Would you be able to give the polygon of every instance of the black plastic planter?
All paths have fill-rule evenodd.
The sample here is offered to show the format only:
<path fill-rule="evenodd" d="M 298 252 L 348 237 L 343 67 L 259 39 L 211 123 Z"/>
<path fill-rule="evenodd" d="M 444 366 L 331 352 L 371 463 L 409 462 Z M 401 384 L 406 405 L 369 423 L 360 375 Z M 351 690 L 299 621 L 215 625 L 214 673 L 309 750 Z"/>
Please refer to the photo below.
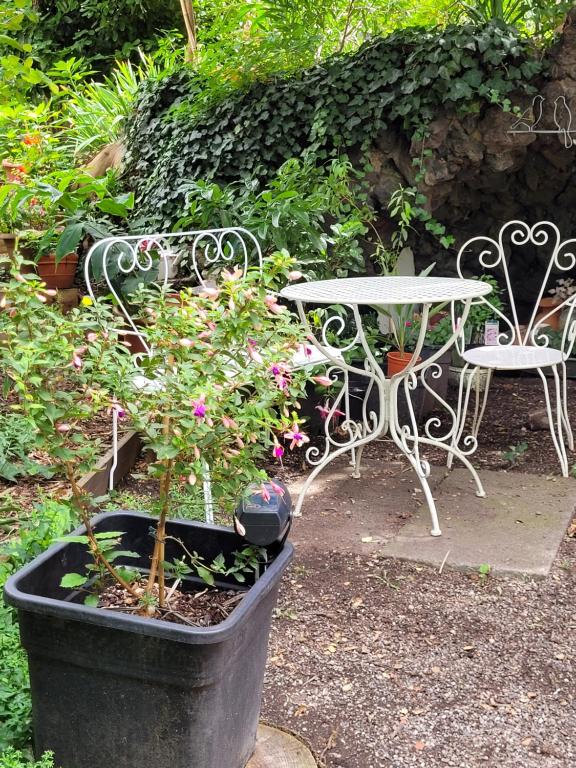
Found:
<path fill-rule="evenodd" d="M 270 565 L 226 620 L 214 627 L 196 628 L 82 605 L 80 597 L 58 587 L 63 574 L 79 570 L 88 559 L 84 545 L 65 543 L 56 545 L 9 579 L 4 590 L 7 602 L 18 609 L 22 644 L 28 653 L 33 704 L 34 745 L 37 755 L 48 749 L 55 753 L 55 765 L 67 768 L 244 768 L 254 750 L 272 611 L 275 605 L 280 580 L 294 553 L 291 544 L 269 547 Z M 170 521 L 166 531 L 209 560 L 222 551 L 226 557 L 244 545 L 243 540 L 229 529 L 182 521 Z M 141 553 L 140 568 L 148 567 L 154 542 L 149 530 L 154 520 L 142 514 L 123 512 L 102 514 L 93 520 L 96 531 L 124 531 L 123 547 Z M 182 557 L 180 545 L 169 540 L 165 558 Z M 233 577 L 216 583 L 227 588 L 239 588 Z"/>

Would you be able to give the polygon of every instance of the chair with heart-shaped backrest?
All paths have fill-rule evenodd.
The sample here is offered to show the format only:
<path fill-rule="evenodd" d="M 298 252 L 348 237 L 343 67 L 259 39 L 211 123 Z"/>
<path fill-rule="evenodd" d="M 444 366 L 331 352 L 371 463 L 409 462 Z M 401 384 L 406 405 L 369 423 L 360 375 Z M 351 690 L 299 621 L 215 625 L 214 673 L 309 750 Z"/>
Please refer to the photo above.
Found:
<path fill-rule="evenodd" d="M 453 440 L 456 445 L 462 440 L 470 453 L 476 448 L 479 429 L 485 413 L 492 376 L 495 371 L 536 371 L 542 380 L 550 430 L 563 475 L 568 476 L 569 468 L 566 447 L 575 450 L 567 403 L 567 378 L 566 363 L 572 352 L 576 338 L 576 286 L 572 281 L 576 274 L 576 238 L 562 239 L 558 226 L 548 221 L 540 221 L 531 226 L 518 219 L 504 224 L 495 237 L 477 236 L 470 239 L 460 248 L 457 259 L 458 274 L 463 279 L 473 263 L 476 272 L 479 266 L 499 279 L 503 294 L 503 308 L 495 307 L 489 296 L 473 300 L 472 304 L 485 304 L 500 325 L 491 344 L 465 348 L 465 328 L 460 338 L 460 351 L 465 363 L 460 376 L 458 418 Z M 517 300 L 511 274 L 524 275 L 524 282 L 535 277 L 534 271 L 511 270 L 512 260 L 519 257 L 529 248 L 537 255 L 536 264 L 544 264 L 542 279 L 538 275 L 536 300 L 525 310 Z M 463 438 L 464 427 L 470 399 L 471 387 L 477 387 L 471 433 Z M 542 308 L 542 300 L 559 291 L 563 295 L 549 308 Z M 480 392 L 480 373 L 486 371 L 483 397 Z M 556 346 L 550 342 L 556 336 Z M 555 333 L 552 327 L 560 327 Z"/>

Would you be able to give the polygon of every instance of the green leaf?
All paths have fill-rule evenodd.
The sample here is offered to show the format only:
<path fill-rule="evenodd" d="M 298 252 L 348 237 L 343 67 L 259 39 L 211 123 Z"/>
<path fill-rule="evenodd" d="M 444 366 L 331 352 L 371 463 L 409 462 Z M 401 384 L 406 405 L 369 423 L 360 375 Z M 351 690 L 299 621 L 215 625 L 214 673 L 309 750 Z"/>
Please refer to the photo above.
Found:
<path fill-rule="evenodd" d="M 57 244 L 55 253 L 57 261 L 70 253 L 75 252 L 82 236 L 83 232 L 83 225 L 80 223 L 75 223 L 67 226 L 62 233 Z"/>
<path fill-rule="evenodd" d="M 80 587 L 86 584 L 87 580 L 86 576 L 76 573 L 68 573 L 61 579 L 60 586 L 64 588 L 73 588 Z"/>
<path fill-rule="evenodd" d="M 196 570 L 199 577 L 208 585 L 213 586 L 214 584 L 214 575 L 207 569 L 201 566 L 196 566 Z"/>
<path fill-rule="evenodd" d="M 84 600 L 84 605 L 85 605 L 89 607 L 98 607 L 99 602 L 99 598 L 98 595 L 92 594 L 91 595 L 87 595 Z"/>

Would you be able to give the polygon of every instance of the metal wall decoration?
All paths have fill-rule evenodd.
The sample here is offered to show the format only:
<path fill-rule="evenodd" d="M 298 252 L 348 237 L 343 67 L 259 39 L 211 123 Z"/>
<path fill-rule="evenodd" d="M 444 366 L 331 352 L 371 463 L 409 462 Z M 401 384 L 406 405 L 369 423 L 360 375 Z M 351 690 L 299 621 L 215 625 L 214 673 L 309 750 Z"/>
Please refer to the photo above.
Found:
<path fill-rule="evenodd" d="M 553 119 L 555 128 L 543 128 L 543 119 L 546 106 L 546 100 L 542 95 L 538 95 L 533 98 L 532 104 L 511 126 L 507 133 L 514 134 L 557 135 L 563 137 L 565 148 L 571 148 L 575 142 L 571 135 L 576 134 L 576 125 L 573 126 L 572 113 L 564 95 L 558 96 L 553 103 Z"/>

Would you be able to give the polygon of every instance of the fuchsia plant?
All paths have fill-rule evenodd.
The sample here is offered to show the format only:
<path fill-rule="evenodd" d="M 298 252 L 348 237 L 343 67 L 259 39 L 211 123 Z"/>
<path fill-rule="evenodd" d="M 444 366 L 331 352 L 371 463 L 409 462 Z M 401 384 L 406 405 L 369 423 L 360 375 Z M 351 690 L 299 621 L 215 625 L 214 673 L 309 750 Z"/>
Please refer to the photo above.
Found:
<path fill-rule="evenodd" d="M 152 614 L 165 605 L 164 566 L 165 525 L 169 514 L 178 514 L 172 503 L 173 488 L 180 483 L 198 484 L 209 470 L 216 502 L 222 511 L 232 511 L 242 487 L 260 481 L 264 499 L 267 495 L 265 470 L 259 468 L 271 454 L 280 461 L 286 448 L 300 447 L 308 441 L 298 419 L 298 398 L 303 392 L 306 374 L 292 371 L 290 362 L 302 341 L 302 329 L 288 309 L 270 299 L 272 282 L 280 277 L 287 265 L 277 260 L 270 264 L 263 283 L 259 271 L 241 276 L 234 268 L 224 271 L 217 285 L 197 295 L 188 289 L 175 294 L 154 289 L 143 290 L 132 299 L 136 321 L 142 325 L 152 352 L 137 362 L 117 340 L 117 318 L 112 318 L 110 308 L 100 302 L 66 317 L 41 302 L 46 293 L 36 280 L 11 280 L 4 294 L 13 316 L 3 315 L 0 332 L 7 330 L 9 339 L 0 345 L 3 366 L 18 400 L 15 406 L 36 424 L 38 440 L 70 482 L 73 505 L 90 532 L 91 501 L 77 485 L 80 474 L 92 468 L 97 453 L 82 428 L 97 411 L 114 410 L 141 434 L 145 446 L 152 454 L 149 470 L 159 483 L 160 512 L 149 576 L 143 596 L 125 572 L 107 562 L 103 545 L 93 537 L 89 543 L 94 559 Z M 157 382 L 155 387 L 135 387 L 135 375 Z M 22 347 L 25 363 L 18 359 Z"/>

